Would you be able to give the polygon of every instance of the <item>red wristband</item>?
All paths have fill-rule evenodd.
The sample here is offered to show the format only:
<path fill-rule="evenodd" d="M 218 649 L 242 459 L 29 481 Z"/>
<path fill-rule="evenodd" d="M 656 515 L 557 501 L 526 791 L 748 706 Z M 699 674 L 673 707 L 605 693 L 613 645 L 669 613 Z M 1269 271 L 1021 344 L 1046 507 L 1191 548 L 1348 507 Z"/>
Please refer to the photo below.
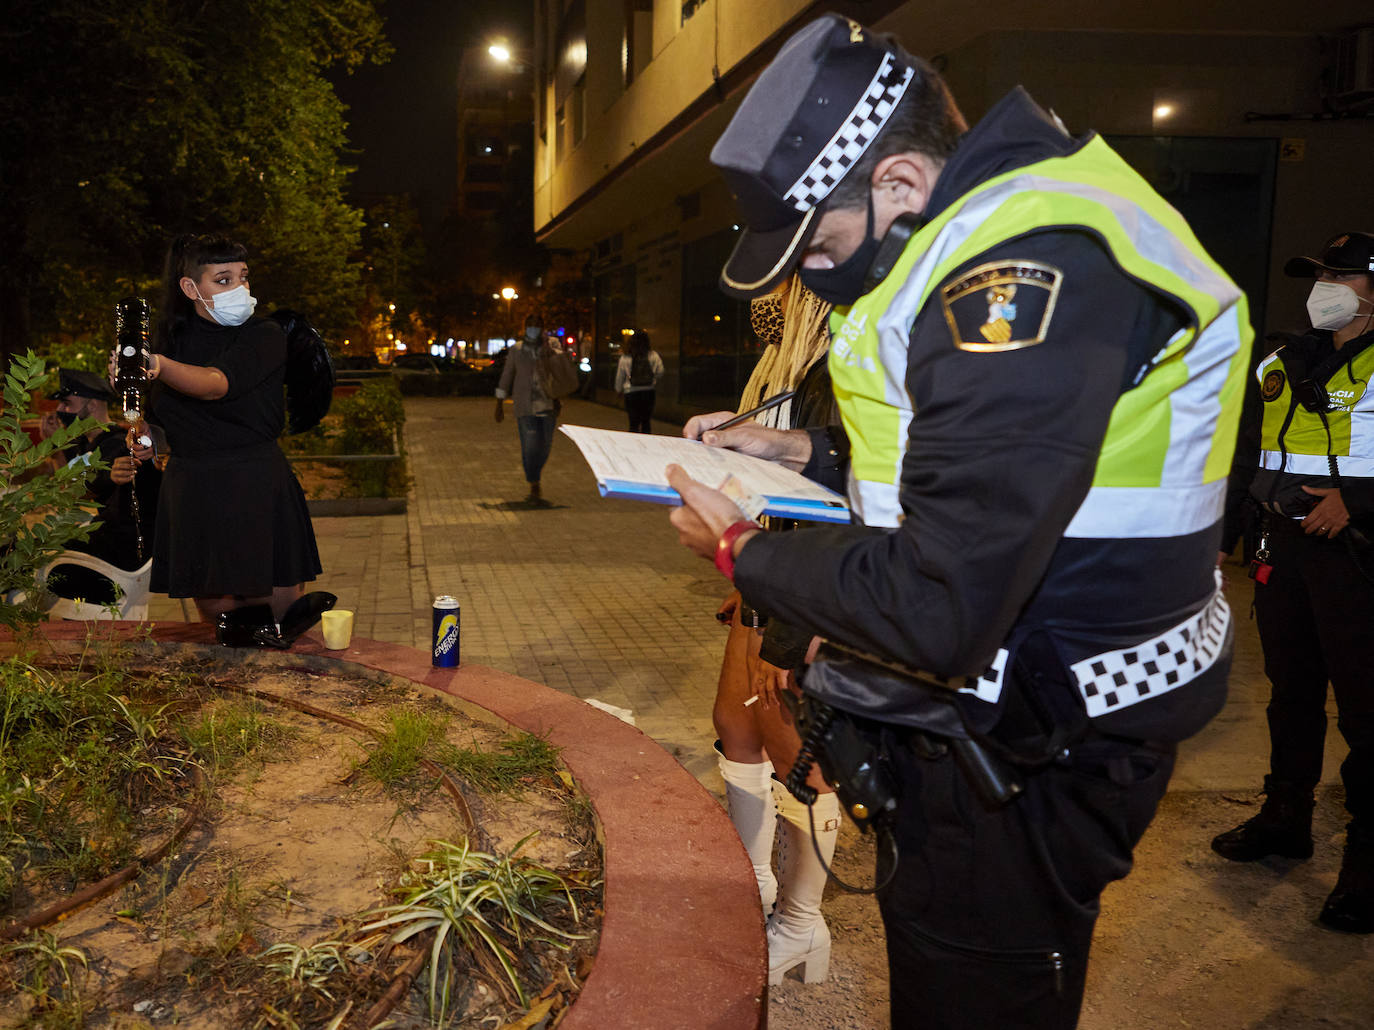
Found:
<path fill-rule="evenodd" d="M 728 526 L 719 537 L 714 558 L 714 563 L 720 572 L 733 582 L 735 565 L 734 544 L 743 533 L 763 528 L 757 523 L 751 520 L 741 519 Z"/>

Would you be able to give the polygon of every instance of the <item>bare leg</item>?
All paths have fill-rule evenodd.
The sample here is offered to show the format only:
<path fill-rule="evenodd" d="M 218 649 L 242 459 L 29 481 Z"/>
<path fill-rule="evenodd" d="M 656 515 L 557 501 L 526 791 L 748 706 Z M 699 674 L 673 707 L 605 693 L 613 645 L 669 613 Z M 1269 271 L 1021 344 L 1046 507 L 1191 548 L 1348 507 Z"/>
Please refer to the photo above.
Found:
<path fill-rule="evenodd" d="M 750 656 L 757 654 L 761 636 L 759 632 L 739 622 L 739 609 L 733 613 L 721 669 L 712 719 L 725 757 L 732 761 L 750 764 L 764 762 L 762 737 L 759 732 L 753 710 L 758 704 L 747 706 L 743 703 L 754 693 L 750 673 Z"/>
<path fill-rule="evenodd" d="M 758 731 L 764 742 L 764 747 L 775 768 L 778 779 L 785 781 L 795 762 L 801 747 L 801 742 L 790 711 L 783 705 L 774 706 L 764 709 L 757 704 L 751 707 L 760 709 L 756 715 Z M 819 793 L 830 793 L 833 789 L 822 777 L 818 765 L 813 765 L 807 777 L 807 783 Z M 789 672 L 789 689 L 796 690 L 795 679 Z"/>

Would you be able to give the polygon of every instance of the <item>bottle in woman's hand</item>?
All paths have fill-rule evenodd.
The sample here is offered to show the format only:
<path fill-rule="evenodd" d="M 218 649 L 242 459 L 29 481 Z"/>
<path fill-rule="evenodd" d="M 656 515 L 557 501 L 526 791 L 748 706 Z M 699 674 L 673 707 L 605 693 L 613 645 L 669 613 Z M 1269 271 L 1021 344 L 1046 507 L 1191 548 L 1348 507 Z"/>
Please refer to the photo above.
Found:
<path fill-rule="evenodd" d="M 115 314 L 115 364 L 113 384 L 119 399 L 123 419 L 130 424 L 136 424 L 143 418 L 144 394 L 148 379 L 147 364 L 150 314 L 147 302 L 139 297 L 128 297 L 117 302 Z"/>

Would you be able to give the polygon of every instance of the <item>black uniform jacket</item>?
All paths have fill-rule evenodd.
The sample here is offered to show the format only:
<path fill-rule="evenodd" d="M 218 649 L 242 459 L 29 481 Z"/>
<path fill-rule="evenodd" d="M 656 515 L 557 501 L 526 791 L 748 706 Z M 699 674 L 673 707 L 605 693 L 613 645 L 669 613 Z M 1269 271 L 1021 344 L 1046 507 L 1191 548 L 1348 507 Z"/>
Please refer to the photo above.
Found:
<path fill-rule="evenodd" d="M 1062 535 L 1090 487 L 1113 405 L 1187 317 L 1173 302 L 1122 272 L 1095 235 L 1079 227 L 1048 227 L 983 252 L 950 276 L 996 259 L 1030 259 L 1062 269 L 1062 289 L 1044 343 L 1017 350 L 980 354 L 955 347 L 935 289 L 912 328 L 906 383 L 914 412 L 899 482 L 904 519 L 896 530 L 832 527 L 754 537 L 741 551 L 734 578 L 747 603 L 840 642 L 942 676 L 978 675 L 1013 637 L 1019 641 L 999 708 L 1029 680 L 1055 677 L 1060 701 L 1082 707 L 1060 658 L 1068 641 L 1080 657 L 1148 638 L 1180 622 L 1210 597 L 1220 524 L 1186 537 L 1121 540 L 1064 539 Z M 993 176 L 1081 147 L 1019 88 L 1004 98 L 965 136 L 938 179 L 926 213 L 932 217 L 971 188 Z M 1224 660 L 1204 699 L 1191 684 L 1121 712 L 1108 729 L 1139 738 L 1178 739 L 1198 730 L 1224 701 Z M 843 708 L 891 722 L 949 731 L 949 719 L 918 688 L 850 683 L 827 692 L 808 674 L 806 689 Z M 819 458 L 809 471 L 824 480 L 824 465 L 837 466 L 844 455 L 828 438 L 813 436 Z M 980 726 L 1003 716 L 981 701 L 962 705 Z"/>
<path fill-rule="evenodd" d="M 89 477 L 86 495 L 99 506 L 95 519 L 100 523 L 84 541 L 70 541 L 69 549 L 92 555 L 128 571 L 137 569 L 152 556 L 152 545 L 161 475 L 149 461 L 139 466 L 133 484 L 118 484 L 112 481 L 109 467 Z M 94 441 L 80 449 L 79 453 L 94 452 L 110 467 L 117 458 L 129 455 L 126 430 L 117 428 L 102 432 Z"/>

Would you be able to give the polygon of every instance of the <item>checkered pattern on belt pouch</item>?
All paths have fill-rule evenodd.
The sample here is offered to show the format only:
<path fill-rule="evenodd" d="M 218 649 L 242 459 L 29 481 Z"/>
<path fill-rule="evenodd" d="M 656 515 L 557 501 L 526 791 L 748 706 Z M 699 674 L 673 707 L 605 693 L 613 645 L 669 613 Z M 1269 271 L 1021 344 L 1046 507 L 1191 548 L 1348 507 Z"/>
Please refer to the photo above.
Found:
<path fill-rule="evenodd" d="M 1002 680 L 1009 653 L 1006 649 L 999 649 L 988 669 L 978 676 L 956 677 L 941 677 L 922 672 L 921 677 L 939 683 L 948 688 L 957 690 L 962 693 L 971 693 L 983 701 L 994 703 L 999 699 L 1002 685 Z"/>
<path fill-rule="evenodd" d="M 861 155 L 886 122 L 892 111 L 912 80 L 913 68 L 896 69 L 890 54 L 884 54 L 881 64 L 864 94 L 831 140 L 800 178 L 783 195 L 798 211 L 806 212 L 821 202 Z"/>
<path fill-rule="evenodd" d="M 1132 647 L 1103 653 L 1083 660 L 1070 666 L 1086 703 L 1088 716 L 1095 718 L 1160 695 L 1184 685 L 1212 666 L 1222 649 L 1231 615 L 1228 605 L 1219 589 L 1206 606 L 1193 616 L 1166 632 Z"/>

